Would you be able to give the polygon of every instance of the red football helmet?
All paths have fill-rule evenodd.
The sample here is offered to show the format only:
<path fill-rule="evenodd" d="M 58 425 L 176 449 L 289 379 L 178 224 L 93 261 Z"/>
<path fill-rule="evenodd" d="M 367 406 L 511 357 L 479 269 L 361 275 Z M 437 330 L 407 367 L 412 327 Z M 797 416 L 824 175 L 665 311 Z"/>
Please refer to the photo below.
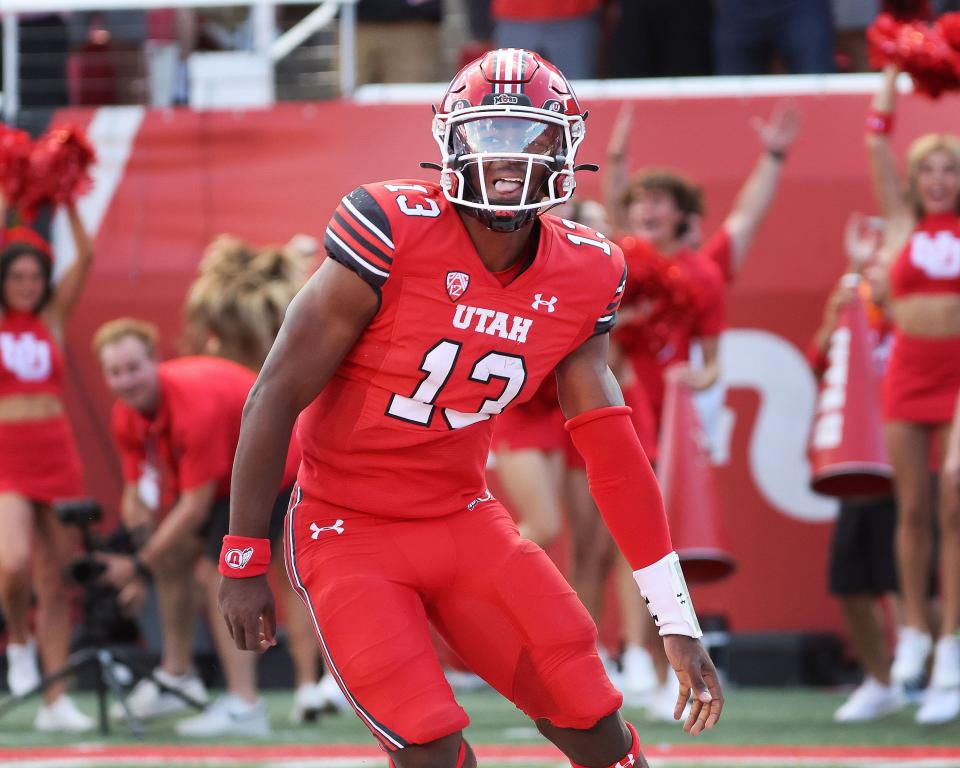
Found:
<path fill-rule="evenodd" d="M 441 150 L 441 185 L 446 198 L 497 231 L 514 231 L 530 221 L 537 213 L 570 199 L 576 186 L 574 178 L 576 152 L 585 135 L 584 116 L 565 75 L 535 52 L 512 48 L 492 51 L 463 68 L 454 78 L 437 107 L 433 125 L 433 135 Z"/>

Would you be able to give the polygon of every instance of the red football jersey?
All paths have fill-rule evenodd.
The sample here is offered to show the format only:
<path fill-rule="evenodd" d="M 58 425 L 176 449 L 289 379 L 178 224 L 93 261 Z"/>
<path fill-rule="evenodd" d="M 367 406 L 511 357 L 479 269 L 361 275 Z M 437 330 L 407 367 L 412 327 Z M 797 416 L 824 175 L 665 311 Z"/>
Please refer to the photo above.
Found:
<path fill-rule="evenodd" d="M 158 499 L 143 499 L 152 506 L 157 503 L 165 509 L 173 505 L 182 492 L 213 482 L 217 482 L 217 495 L 222 498 L 229 493 L 231 472 L 240 431 L 242 409 L 256 376 L 252 371 L 236 363 L 217 357 L 195 356 L 166 361 L 159 364 L 160 402 L 157 414 L 150 420 L 123 402 L 117 401 L 113 407 L 112 426 L 115 440 L 120 453 L 124 480 L 129 483 L 154 483 L 160 487 Z M 295 442 L 290 445 L 284 478 L 285 486 L 292 483 L 299 465 L 299 449 Z"/>
<path fill-rule="evenodd" d="M 530 398 L 559 362 L 588 338 L 612 329 L 626 277 L 622 251 L 614 244 L 589 228 L 548 215 L 542 216 L 538 250 L 530 265 L 504 287 L 482 263 L 454 206 L 445 199 L 437 183 L 403 180 L 361 186 L 342 199 L 327 229 L 324 244 L 328 255 L 366 280 L 382 297 L 379 311 L 319 397 L 302 413 L 299 430 L 304 459 L 298 479 L 306 495 L 352 509 L 385 516 L 408 517 L 438 516 L 455 512 L 488 495 L 484 471 L 495 415 Z"/>

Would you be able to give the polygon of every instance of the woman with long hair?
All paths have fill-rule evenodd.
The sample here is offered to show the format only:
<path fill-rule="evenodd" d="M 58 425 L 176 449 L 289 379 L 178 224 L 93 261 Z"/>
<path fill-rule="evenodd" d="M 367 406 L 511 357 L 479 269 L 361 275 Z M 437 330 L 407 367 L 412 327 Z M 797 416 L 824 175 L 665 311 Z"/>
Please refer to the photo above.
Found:
<path fill-rule="evenodd" d="M 236 237 L 222 234 L 209 245 L 200 264 L 199 275 L 189 289 L 185 304 L 184 351 L 190 354 L 207 354 L 231 360 L 258 372 L 279 331 L 286 309 L 314 267 L 315 253 L 304 240 L 296 238 L 288 246 L 259 249 Z M 296 688 L 291 720 L 298 723 L 311 718 L 324 708 L 340 706 L 339 688 L 332 690 L 330 684 L 318 687 L 318 652 L 313 628 L 300 600 L 282 571 L 283 558 L 274 558 L 273 565 L 283 607 L 289 650 L 293 661 Z M 215 602 L 215 587 L 211 593 Z"/>
<path fill-rule="evenodd" d="M 929 571 L 933 550 L 931 523 L 934 504 L 928 475 L 935 443 L 945 448 L 960 385 L 960 137 L 930 133 L 915 140 L 907 151 L 907 179 L 900 176 L 889 138 L 894 116 L 897 69 L 888 66 L 881 90 L 875 95 L 867 124 L 867 143 L 876 198 L 888 225 L 883 255 L 889 271 L 890 306 L 895 326 L 895 340 L 884 381 L 883 402 L 888 450 L 894 468 L 899 515 L 896 544 L 905 626 L 900 632 L 891 674 L 893 682 L 908 686 L 921 680 L 931 649 L 935 655 L 929 685 L 915 719 L 922 723 L 944 723 L 960 715 L 960 533 L 960 492 L 946 478 L 940 484 L 938 512 L 941 539 L 939 560 L 943 618 L 935 645 L 926 609 Z"/>
<path fill-rule="evenodd" d="M 70 618 L 67 589 L 61 575 L 75 544 L 69 530 L 56 518 L 53 502 L 83 495 L 82 466 L 64 404 L 65 361 L 62 352 L 66 324 L 82 291 L 93 260 L 93 246 L 74 205 L 65 207 L 77 255 L 54 284 L 54 264 L 50 246 L 32 230 L 17 227 L 3 232 L 0 244 L 0 605 L 7 622 L 7 684 L 13 694 L 25 694 L 41 682 L 36 655 L 37 646 L 47 674 L 65 666 L 69 654 Z M 40 731 L 85 731 L 94 728 L 93 720 L 76 709 L 62 682 L 48 687 L 34 725 Z M 30 608 L 34 591 L 37 598 L 35 642 L 30 630 Z M 0 198 L 0 222 L 6 221 L 6 201 Z"/>

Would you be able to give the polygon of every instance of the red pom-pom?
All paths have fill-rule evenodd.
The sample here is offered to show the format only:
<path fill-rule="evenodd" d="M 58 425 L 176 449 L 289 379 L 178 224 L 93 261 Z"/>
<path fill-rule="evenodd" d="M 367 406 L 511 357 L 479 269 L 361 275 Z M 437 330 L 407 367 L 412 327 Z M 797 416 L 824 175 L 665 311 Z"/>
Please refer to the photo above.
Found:
<path fill-rule="evenodd" d="M 29 165 L 29 158 L 33 143 L 31 138 L 27 132 L 13 128 L 0 123 L 0 190 L 10 205 L 15 208 L 26 189 Z"/>
<path fill-rule="evenodd" d="M 881 67 L 891 63 L 909 74 L 917 91 L 935 99 L 945 91 L 960 90 L 960 14 L 949 14 L 934 25 L 916 21 L 904 22 L 898 20 L 889 14 L 880 14 L 867 31 L 872 66 Z"/>
<path fill-rule="evenodd" d="M 649 241 L 629 236 L 620 241 L 627 265 L 628 280 L 621 303 L 621 320 L 614 332 L 615 339 L 626 351 L 636 351 L 655 355 L 667 345 L 676 327 L 685 323 L 696 308 L 696 288 L 674 261 L 658 252 Z"/>
<path fill-rule="evenodd" d="M 84 132 L 76 126 L 61 126 L 50 130 L 36 141 L 30 154 L 28 189 L 20 201 L 20 212 L 26 222 L 32 220 L 41 204 L 46 203 L 53 205 L 72 204 L 90 188 L 93 183 L 88 170 L 95 160 L 95 152 Z"/>

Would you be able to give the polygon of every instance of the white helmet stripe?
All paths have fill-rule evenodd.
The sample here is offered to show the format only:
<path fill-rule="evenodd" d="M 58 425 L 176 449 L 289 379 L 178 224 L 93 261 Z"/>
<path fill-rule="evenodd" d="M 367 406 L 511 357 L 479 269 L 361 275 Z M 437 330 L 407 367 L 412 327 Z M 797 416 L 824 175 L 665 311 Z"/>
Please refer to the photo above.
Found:
<path fill-rule="evenodd" d="M 509 81 L 513 79 L 514 65 L 514 59 L 515 49 L 510 48 L 507 52 L 504 76 L 504 81 Z M 505 84 L 504 93 L 513 93 L 513 87 L 510 83 Z"/>
<path fill-rule="evenodd" d="M 498 49 L 495 54 L 494 79 L 495 82 L 494 87 L 494 93 L 501 93 L 501 88 L 500 84 L 501 76 L 502 58 L 501 50 Z"/>
<path fill-rule="evenodd" d="M 515 93 L 523 93 L 523 80 L 525 65 L 524 54 L 525 50 L 521 49 L 518 52 L 517 75 L 516 79 L 519 81 L 516 87 Z"/>

